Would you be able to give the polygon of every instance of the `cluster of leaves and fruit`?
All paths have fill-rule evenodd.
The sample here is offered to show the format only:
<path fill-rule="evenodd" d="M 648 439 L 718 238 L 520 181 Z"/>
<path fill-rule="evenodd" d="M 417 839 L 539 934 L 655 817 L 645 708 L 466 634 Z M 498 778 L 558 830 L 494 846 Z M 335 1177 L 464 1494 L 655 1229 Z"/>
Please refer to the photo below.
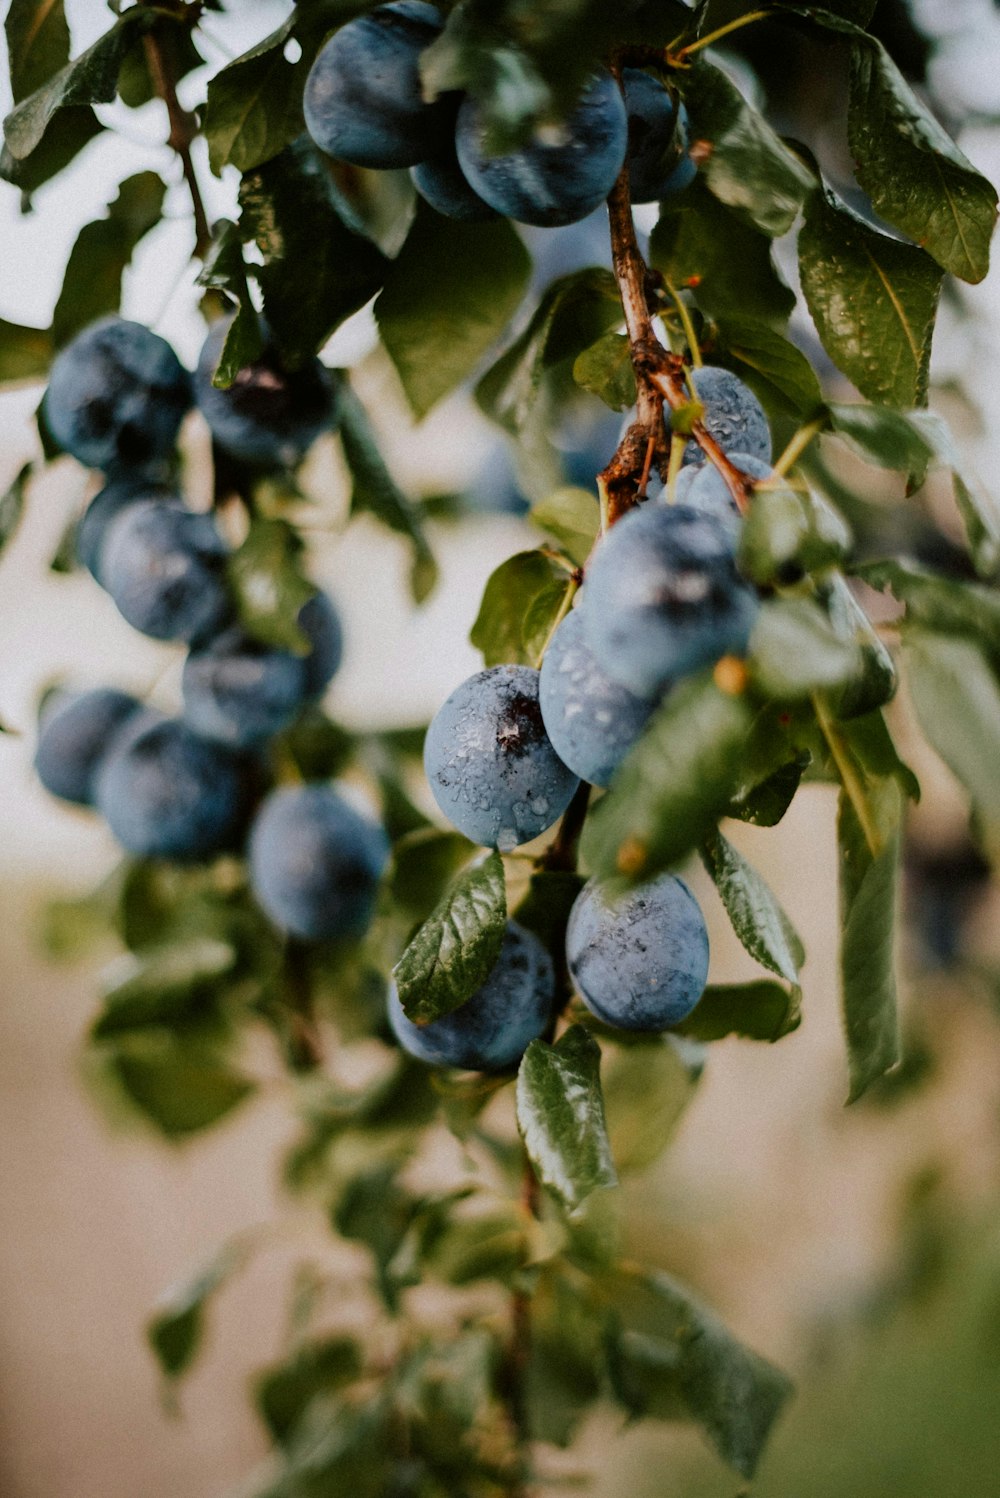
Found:
<path fill-rule="evenodd" d="M 612 1398 L 631 1416 L 693 1419 L 736 1471 L 751 1476 L 791 1386 L 673 1279 L 621 1257 L 612 1187 L 665 1149 L 716 1040 L 775 1041 L 800 1024 L 802 945 L 768 886 L 719 830 L 725 818 L 774 827 L 805 781 L 838 788 L 843 1006 L 852 1100 L 899 1061 L 893 952 L 898 854 L 906 801 L 919 792 L 885 721 L 901 663 L 921 727 L 969 793 L 976 835 L 991 854 L 1000 832 L 995 746 L 1000 719 L 1000 512 L 962 470 L 946 427 L 927 410 L 931 337 L 944 275 L 984 277 L 997 200 L 871 34 L 868 0 L 809 7 L 780 3 L 718 23 L 674 0 L 461 0 L 449 5 L 298 0 L 279 29 L 213 75 L 193 114 L 180 106 L 177 83 L 199 73 L 207 0 L 116 5 L 108 32 L 75 59 L 61 2 L 13 0 L 6 19 L 13 94 L 0 173 L 30 199 L 103 131 L 95 106 L 162 99 L 187 191 L 210 335 L 192 389 L 213 438 L 215 516 L 184 507 L 176 439 L 193 385 L 164 341 L 118 316 L 123 270 L 162 214 L 165 182 L 140 172 L 78 237 L 49 330 L 0 322 L 0 381 L 48 380 L 39 423 L 47 460 L 68 452 L 106 477 L 53 565 L 86 565 L 137 629 L 189 645 L 182 717 L 162 719 L 113 690 L 45 704 L 36 763 L 51 790 L 102 810 L 130 857 L 91 897 L 50 907 L 49 946 L 68 953 L 111 922 L 129 954 L 112 967 L 87 1049 L 103 1091 L 172 1139 L 210 1127 L 256 1091 L 247 1038 L 270 1032 L 293 1079 L 301 1133 L 283 1163 L 284 1182 L 372 1255 L 375 1294 L 364 1339 L 328 1322 L 321 1275 L 296 1282 L 288 1352 L 255 1386 L 276 1455 L 254 1490 L 264 1494 L 522 1495 L 539 1478 L 536 1442 L 566 1444 L 595 1400 Z M 336 430 L 352 481 L 351 503 L 408 540 L 417 602 L 436 584 L 422 508 L 396 486 L 347 371 L 325 371 L 317 356 L 338 327 L 372 300 L 381 344 L 416 419 L 465 385 L 514 446 L 541 544 L 507 560 L 490 579 L 471 635 L 486 668 L 454 691 L 427 731 L 348 732 L 319 703 L 340 654 L 335 616 L 306 578 L 298 464 L 322 429 Z M 777 136 L 714 47 L 752 25 L 821 38 L 850 59 L 848 135 L 863 212 L 846 207 L 806 145 Z M 176 1379 L 198 1353 L 208 1301 L 266 1235 L 238 1240 L 157 1310 L 149 1334 L 165 1373 Z M 673 870 L 699 853 L 741 942 L 769 976 L 707 988 L 707 935 L 698 905 Z M 564 234 L 607 197 L 610 258 L 529 290 L 532 259 L 517 221 Z M 825 352 L 864 400 L 828 402 L 790 324 L 797 298 L 778 271 L 772 243 L 795 232 L 802 296 Z M 560 482 L 557 438 L 602 405 L 629 414 L 585 488 Z M 237 217 L 207 223 L 193 146 L 203 135 L 215 174 L 239 174 Z M 907 499 L 876 506 L 843 478 L 844 451 L 903 479 Z M 921 488 L 931 468 L 952 475 L 956 529 L 943 536 Z M 13 532 L 32 478 L 28 464 L 0 504 L 3 539 Z M 429 1324 L 410 1289 L 428 1281 L 460 1292 Z M 888 644 L 858 599 L 893 594 Z M 636 237 L 632 200 L 661 201 L 647 246 Z M 448 1131 L 462 1144 L 448 1180 L 432 1173 Z M 380 823 L 351 807 L 351 783 L 377 804 Z M 453 831 L 429 815 L 425 776 Z"/>

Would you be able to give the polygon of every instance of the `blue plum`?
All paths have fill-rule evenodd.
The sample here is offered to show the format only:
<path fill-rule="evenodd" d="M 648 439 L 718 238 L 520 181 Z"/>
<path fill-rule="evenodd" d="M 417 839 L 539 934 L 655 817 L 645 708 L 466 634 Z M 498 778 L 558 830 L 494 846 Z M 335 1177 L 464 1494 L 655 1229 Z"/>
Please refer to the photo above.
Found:
<path fill-rule="evenodd" d="M 498 961 L 484 984 L 464 1005 L 439 1019 L 417 1026 L 406 1016 L 394 986 L 390 989 L 388 1018 L 399 1044 L 411 1055 L 433 1065 L 499 1073 L 515 1067 L 530 1042 L 546 1032 L 554 1016 L 555 983 L 551 959 L 537 936 L 508 920 Z"/>
<path fill-rule="evenodd" d="M 673 169 L 661 184 L 658 196 L 662 200 L 677 194 L 692 183 L 697 175 L 697 165 L 689 153 L 690 135 L 688 111 L 682 101 L 679 107 L 677 121 L 675 145 L 679 155 Z"/>
<path fill-rule="evenodd" d="M 138 856 L 183 859 L 200 858 L 231 848 L 243 824 L 251 779 L 250 765 L 225 749 L 200 738 L 184 723 L 147 711 L 132 720 L 116 738 L 97 775 L 96 803 L 117 840 L 127 851 Z"/>
<path fill-rule="evenodd" d="M 446 151 L 412 168 L 411 177 L 419 195 L 439 213 L 455 220 L 469 222 L 484 222 L 498 217 L 497 211 L 482 199 L 469 183 L 460 166 L 452 139 Z"/>
<path fill-rule="evenodd" d="M 655 202 L 667 194 L 667 187 L 686 157 L 686 138 L 679 137 L 677 104 L 665 86 L 649 74 L 639 69 L 626 68 L 622 75 L 629 136 L 628 153 L 630 192 L 633 203 Z"/>
<path fill-rule="evenodd" d="M 626 1030 L 659 1031 L 679 1023 L 691 1013 L 704 991 L 708 973 L 709 947 L 707 930 L 698 902 L 684 881 L 668 873 L 612 901 L 598 883 L 591 879 L 574 902 L 567 929 L 566 952 L 571 978 L 588 1009 L 604 1023 Z"/>
<path fill-rule="evenodd" d="M 504 216 L 529 225 L 552 227 L 570 224 L 587 217 L 608 195 L 624 162 L 628 133 L 627 118 L 621 93 L 611 73 L 600 71 L 588 84 L 576 107 L 562 126 L 537 132 L 527 145 L 502 155 L 490 155 L 486 147 L 486 128 L 479 106 L 470 96 L 463 101 L 458 114 L 457 141 L 458 158 L 463 172 L 477 194 Z"/>
<path fill-rule="evenodd" d="M 539 672 L 526 666 L 506 665 L 478 672 L 455 689 L 432 720 L 425 740 L 423 765 L 440 810 L 473 842 L 507 851 L 532 839 L 554 823 L 569 804 L 579 779 L 558 757 L 545 731 L 538 696 Z"/>
<path fill-rule="evenodd" d="M 719 519 L 684 506 L 648 502 L 619 519 L 599 546 L 586 573 L 586 601 L 582 611 L 585 641 L 606 673 L 638 696 L 654 697 L 676 681 L 727 654 L 744 654 L 758 607 L 757 596 L 737 571 L 731 530 Z"/>
<path fill-rule="evenodd" d="M 182 501 L 172 489 L 141 473 L 122 473 L 110 479 L 90 502 L 78 524 L 75 537 L 75 552 L 78 563 L 87 569 L 98 582 L 102 583 L 101 553 L 107 528 L 122 511 L 144 500 L 153 500 L 180 505 Z"/>
<path fill-rule="evenodd" d="M 62 349 L 53 363 L 43 406 L 43 418 L 59 446 L 88 466 L 106 471 L 170 458 L 181 423 L 192 404 L 191 378 L 168 343 L 143 325 L 110 316 L 87 327 Z"/>
<path fill-rule="evenodd" d="M 188 654 L 182 677 L 185 721 L 203 737 L 241 749 L 262 743 L 289 725 L 308 701 L 320 696 L 339 665 L 341 636 L 338 616 L 326 596 L 318 593 L 301 609 L 298 619 L 313 647 L 306 657 L 263 644 L 235 625 Z"/>
<path fill-rule="evenodd" d="M 610 678 L 600 667 L 584 639 L 583 606 L 579 606 L 562 621 L 548 647 L 540 672 L 539 700 L 545 728 L 559 758 L 582 779 L 599 786 L 606 786 L 646 725 L 656 703 L 636 696 Z"/>
<path fill-rule="evenodd" d="M 378 884 L 388 859 L 389 843 L 381 825 L 355 810 L 341 795 L 326 785 L 280 787 L 266 798 L 254 821 L 249 844 L 250 882 L 255 897 L 267 916 L 284 932 L 309 940 L 357 939 L 364 935 L 374 912 Z"/>
<path fill-rule="evenodd" d="M 697 398 L 704 406 L 703 424 L 725 454 L 739 452 L 770 464 L 772 456 L 771 436 L 765 412 L 753 392 L 732 372 L 721 367 L 707 366 L 690 371 L 688 377 Z M 703 451 L 692 437 L 686 444 L 683 459 L 684 464 L 700 463 L 705 460 Z"/>
<path fill-rule="evenodd" d="M 742 522 L 742 516 L 719 470 L 710 462 L 682 467 L 677 477 L 674 502 L 716 517 L 724 522 L 736 542 Z M 773 476 L 771 465 L 746 453 L 729 453 L 729 459 L 736 468 L 753 480 L 766 480 Z"/>
<path fill-rule="evenodd" d="M 137 630 L 158 639 L 196 641 L 222 625 L 231 611 L 223 572 L 227 548 L 210 515 L 151 499 L 129 506 L 108 525 L 100 553 L 100 579 L 125 619 Z"/>
<path fill-rule="evenodd" d="M 216 388 L 212 383 L 230 321 L 222 319 L 211 328 L 200 354 L 194 381 L 197 402 L 220 448 L 245 463 L 266 468 L 297 466 L 319 434 L 335 425 L 337 412 L 336 388 L 330 372 L 315 358 L 296 371 L 286 370 L 273 343 L 267 341 L 258 360 L 239 371 L 229 388 Z"/>
<path fill-rule="evenodd" d="M 135 697 L 113 689 L 97 689 L 79 693 L 56 693 L 43 707 L 34 764 L 41 782 L 51 794 L 80 805 L 93 805 L 98 771 L 116 736 L 142 707 Z"/>
<path fill-rule="evenodd" d="M 413 166 L 436 154 L 445 143 L 453 121 L 454 103 L 444 97 L 429 104 L 423 97 L 419 66 L 420 53 L 439 35 L 444 21 L 436 7 L 416 0 L 396 0 L 347 23 L 327 41 L 314 62 L 305 87 L 304 110 L 307 129 L 315 143 L 329 155 L 358 166 L 385 168 Z"/>

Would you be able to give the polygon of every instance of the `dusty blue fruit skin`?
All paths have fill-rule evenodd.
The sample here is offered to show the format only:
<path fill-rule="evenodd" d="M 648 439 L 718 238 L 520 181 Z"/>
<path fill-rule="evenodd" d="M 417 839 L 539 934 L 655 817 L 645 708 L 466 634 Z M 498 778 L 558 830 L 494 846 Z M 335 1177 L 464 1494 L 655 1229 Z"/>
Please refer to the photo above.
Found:
<path fill-rule="evenodd" d="M 435 154 L 445 142 L 453 116 L 454 103 L 444 98 L 428 103 L 423 98 L 419 67 L 420 53 L 438 36 L 444 22 L 436 7 L 413 0 L 397 0 L 350 21 L 330 38 L 318 55 L 307 79 L 303 103 L 307 130 L 318 147 L 331 156 L 356 165 L 377 168 L 410 167 Z"/>
<path fill-rule="evenodd" d="M 769 427 L 763 408 L 751 390 L 734 373 L 719 367 L 707 365 L 688 373 L 697 397 L 704 407 L 703 424 L 725 454 L 738 452 L 767 463 L 772 460 L 772 447 Z M 693 438 L 686 443 L 683 459 L 684 465 L 705 462 L 705 454 Z"/>
<path fill-rule="evenodd" d="M 240 828 L 246 807 L 250 774 L 248 766 L 225 749 L 198 737 L 185 723 L 145 711 L 124 728 L 101 765 L 96 781 L 96 803 L 117 840 L 127 851 L 139 856 L 194 860 L 230 848 Z"/>
<path fill-rule="evenodd" d="M 606 675 L 583 639 L 583 607 L 576 608 L 562 621 L 547 649 L 540 674 L 539 699 L 545 728 L 557 754 L 580 778 L 598 786 L 607 786 L 621 763 L 642 732 L 656 703 L 637 697 Z"/>
<path fill-rule="evenodd" d="M 105 533 L 114 518 L 127 508 L 144 500 L 156 500 L 177 505 L 183 504 L 181 498 L 168 487 L 145 475 L 123 473 L 110 479 L 91 501 L 80 520 L 75 534 L 75 552 L 78 563 L 87 569 L 98 582 L 102 582 L 100 559 Z"/>
<path fill-rule="evenodd" d="M 80 805 L 93 805 L 97 773 L 116 736 L 142 707 L 135 697 L 113 689 L 98 689 L 80 693 L 58 694 L 43 710 L 34 764 L 41 782 L 51 794 Z"/>
<path fill-rule="evenodd" d="M 736 545 L 742 523 L 742 516 L 719 470 L 710 462 L 681 468 L 677 478 L 675 493 L 675 502 L 716 518 L 725 524 Z M 771 465 L 746 453 L 731 453 L 728 458 L 736 468 L 753 480 L 768 480 L 774 474 Z"/>
<path fill-rule="evenodd" d="M 230 320 L 214 324 L 202 348 L 194 379 L 196 401 L 220 447 L 245 463 L 266 468 L 297 466 L 318 436 L 335 425 L 337 414 L 336 392 L 331 373 L 315 358 L 297 371 L 285 370 L 273 345 L 267 343 L 258 361 L 240 370 L 231 386 L 221 390 L 212 383 Z"/>
<path fill-rule="evenodd" d="M 523 666 L 505 665 L 478 672 L 462 683 L 443 704 L 429 726 L 424 745 L 424 767 L 440 811 L 471 841 L 507 852 L 539 835 L 562 815 L 578 786 L 578 778 L 558 757 L 546 733 L 538 700 L 539 671 Z"/>
<path fill-rule="evenodd" d="M 299 610 L 297 622 L 311 643 L 309 653 L 302 658 L 305 674 L 305 696 L 307 700 L 315 700 L 321 697 L 340 667 L 343 656 L 343 631 L 340 617 L 331 599 L 320 589 Z"/>
<path fill-rule="evenodd" d="M 698 169 L 688 152 L 690 141 L 689 116 L 683 101 L 679 108 L 676 131 L 676 145 L 681 153 L 675 167 L 661 183 L 658 196 L 662 200 L 680 193 L 696 178 Z"/>
<path fill-rule="evenodd" d="M 389 856 L 389 842 L 381 825 L 356 811 L 335 791 L 324 785 L 279 788 L 267 797 L 255 818 L 249 842 L 250 883 L 256 899 L 272 922 L 287 933 L 309 940 L 355 939 L 363 936 L 372 918 L 379 881 Z"/>
<path fill-rule="evenodd" d="M 622 73 L 628 122 L 628 155 L 630 192 L 633 203 L 655 202 L 664 195 L 665 185 L 679 165 L 678 142 L 676 137 L 677 109 L 674 100 L 664 85 L 643 70 L 627 68 Z"/>
<path fill-rule="evenodd" d="M 684 881 L 669 874 L 636 888 L 612 904 L 592 879 L 583 889 L 572 907 L 566 938 L 567 961 L 574 984 L 588 1009 L 604 1023 L 626 1030 L 659 1031 L 679 1023 L 691 1013 L 703 993 L 708 974 L 709 944 L 705 923 L 697 901 Z"/>
<path fill-rule="evenodd" d="M 628 134 L 627 117 L 619 87 L 609 72 L 601 71 L 589 84 L 576 108 L 559 130 L 557 139 L 552 144 L 535 137 L 521 149 L 494 157 L 486 151 L 484 126 L 477 102 L 468 96 L 458 110 L 457 151 L 462 170 L 476 192 L 499 213 L 521 223 L 542 227 L 567 225 L 583 219 L 607 197 L 624 162 Z"/>
<path fill-rule="evenodd" d="M 53 363 L 43 406 L 44 419 L 59 446 L 89 467 L 106 471 L 167 459 L 174 448 L 181 423 L 192 402 L 191 378 L 167 342 L 140 324 L 110 316 L 87 327 L 60 352 Z"/>
<path fill-rule="evenodd" d="M 485 222 L 498 217 L 497 211 L 482 199 L 468 182 L 458 161 L 453 140 L 447 150 L 439 156 L 421 163 L 411 169 L 411 177 L 419 195 L 438 212 L 446 217 L 465 222 Z"/>
<path fill-rule="evenodd" d="M 651 502 L 624 515 L 602 541 L 587 571 L 585 605 L 582 611 L 585 641 L 609 676 L 639 696 L 654 697 L 679 679 L 728 654 L 744 654 L 758 607 L 757 596 L 737 572 L 731 533 L 722 521 L 688 507 Z"/>
<path fill-rule="evenodd" d="M 499 960 L 483 986 L 461 1008 L 419 1027 L 406 1016 L 394 985 L 389 990 L 389 1017 L 392 1030 L 403 1049 L 416 1058 L 433 1065 L 499 1073 L 515 1067 L 530 1042 L 546 1032 L 553 1016 L 555 988 L 552 961 L 536 935 L 508 920 Z"/>
<path fill-rule="evenodd" d="M 137 630 L 158 639 L 196 641 L 220 627 L 228 618 L 230 607 L 224 579 L 224 562 L 227 549 L 210 516 L 158 501 L 144 501 L 128 507 L 108 525 L 99 554 L 100 579 L 125 619 Z"/>

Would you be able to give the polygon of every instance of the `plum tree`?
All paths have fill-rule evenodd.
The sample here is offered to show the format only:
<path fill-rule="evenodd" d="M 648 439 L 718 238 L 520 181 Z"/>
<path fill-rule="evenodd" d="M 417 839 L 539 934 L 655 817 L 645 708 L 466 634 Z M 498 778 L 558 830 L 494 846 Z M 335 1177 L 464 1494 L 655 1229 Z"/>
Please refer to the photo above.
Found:
<path fill-rule="evenodd" d="M 678 680 L 727 654 L 744 655 L 758 607 L 755 592 L 737 572 L 731 528 L 716 516 L 683 506 L 657 504 L 632 511 L 618 523 L 599 546 L 587 574 L 586 601 L 583 611 L 583 638 L 605 673 L 638 696 L 654 697 Z"/>
<path fill-rule="evenodd" d="M 730 370 L 716 366 L 707 365 L 692 370 L 688 377 L 694 396 L 704 407 L 703 423 L 706 429 L 726 454 L 738 452 L 769 464 L 772 458 L 771 437 L 767 417 L 758 399 L 748 387 Z M 704 462 L 704 453 L 697 440 L 691 439 L 684 448 L 684 464 Z"/>
<path fill-rule="evenodd" d="M 539 700 L 545 729 L 559 758 L 581 779 L 598 786 L 606 786 L 633 744 L 638 740 L 655 706 L 655 701 L 636 696 L 606 674 L 585 641 L 582 604 L 570 613 L 558 627 L 549 644 L 540 673 Z"/>
<path fill-rule="evenodd" d="M 97 773 L 117 734 L 142 706 L 132 695 L 112 689 L 96 689 L 77 693 L 56 692 L 46 699 L 41 716 L 34 764 L 40 780 L 48 791 L 66 801 L 88 806 L 93 804 Z"/>
<path fill-rule="evenodd" d="M 437 712 L 427 732 L 423 759 L 431 788 L 442 812 L 473 842 L 507 851 L 534 838 L 555 822 L 566 809 L 578 785 L 578 778 L 559 758 L 545 730 L 539 703 L 539 672 L 525 666 L 500 666 L 474 674 L 455 689 Z"/>
<path fill-rule="evenodd" d="M 445 141 L 453 122 L 453 109 L 447 101 L 425 102 L 419 72 L 420 54 L 439 33 L 442 23 L 438 9 L 419 0 L 395 0 L 349 22 L 332 36 L 317 57 L 308 78 L 303 102 L 307 129 L 318 146 L 328 154 L 359 166 L 382 168 L 414 166 L 435 153 Z"/>
<path fill-rule="evenodd" d="M 433 1021 L 419 1026 L 407 1017 L 394 986 L 389 993 L 389 1017 L 394 1035 L 403 1049 L 416 1058 L 436 1066 L 500 1073 L 515 1066 L 531 1042 L 548 1031 L 554 1016 L 555 981 L 551 957 L 535 934 L 508 920 L 505 926 L 500 954 L 487 979 L 463 1005 Z"/>
<path fill-rule="evenodd" d="M 476 193 L 502 215 L 525 224 L 548 227 L 570 224 L 587 216 L 606 198 L 624 162 L 628 135 L 627 117 L 619 86 L 607 71 L 598 72 L 588 83 L 578 103 L 559 131 L 543 136 L 540 132 L 522 148 L 503 154 L 489 154 L 484 118 L 475 100 L 467 96 L 458 111 L 457 148 L 461 168 Z"/>
<path fill-rule="evenodd" d="M 659 1031 L 678 1024 L 691 1013 L 704 991 L 708 973 L 709 949 L 707 930 L 699 905 L 684 880 L 667 874 L 616 899 L 592 879 L 573 904 L 566 935 L 566 957 L 574 983 L 587 1008 L 605 1023 L 626 1030 Z"/>
<path fill-rule="evenodd" d="M 168 343 L 143 325 L 117 317 L 108 317 L 86 327 L 54 359 L 44 402 L 44 418 L 54 439 L 65 451 L 91 467 L 110 472 L 122 467 L 129 469 L 170 458 L 182 420 L 192 404 L 191 379 Z"/>
<path fill-rule="evenodd" d="M 164 501 L 149 500 L 127 506 L 107 527 L 98 555 L 97 567 L 102 583 L 125 619 L 138 630 L 157 639 L 197 641 L 219 627 L 231 612 L 224 576 L 226 546 L 211 517 Z"/>
<path fill-rule="evenodd" d="M 286 786 L 272 792 L 260 807 L 252 826 L 248 853 L 251 884 L 260 906 L 280 930 L 307 940 L 355 939 L 364 934 L 373 915 L 378 885 L 390 851 L 385 832 L 377 822 L 356 810 L 344 797 L 325 785 Z"/>

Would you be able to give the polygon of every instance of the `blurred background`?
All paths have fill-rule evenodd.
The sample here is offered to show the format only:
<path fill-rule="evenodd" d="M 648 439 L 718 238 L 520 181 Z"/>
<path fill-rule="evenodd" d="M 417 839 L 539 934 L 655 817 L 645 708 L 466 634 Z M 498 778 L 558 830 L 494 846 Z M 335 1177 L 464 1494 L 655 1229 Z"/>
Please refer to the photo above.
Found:
<path fill-rule="evenodd" d="M 903 946 L 906 1058 L 898 1073 L 848 1111 L 836 983 L 836 874 L 833 791 L 809 786 L 773 832 L 738 825 L 732 838 L 769 879 L 808 947 L 803 1027 L 775 1048 L 730 1041 L 713 1046 L 700 1087 L 664 1160 L 624 1188 L 628 1249 L 695 1284 L 740 1336 L 794 1373 L 800 1393 L 781 1423 L 753 1491 L 773 1498 L 992 1498 L 1000 1459 L 1000 906 L 968 834 L 964 802 L 948 771 L 909 733 L 906 699 L 893 704 L 894 725 L 924 787 L 922 804 L 911 812 Z M 211 1498 L 232 1488 L 267 1448 L 245 1397 L 249 1374 L 279 1350 L 289 1266 L 306 1257 L 344 1277 L 367 1270 L 363 1257 L 297 1217 L 213 1306 L 207 1350 L 173 1409 L 163 1398 L 142 1326 L 159 1293 L 192 1270 L 227 1236 L 287 1216 L 274 1164 L 293 1127 L 279 1083 L 190 1147 L 111 1131 L 85 1091 L 79 1060 L 100 973 L 115 947 L 77 962 L 46 958 L 42 940 L 46 901 L 87 891 L 112 870 L 119 855 L 99 821 L 49 800 L 31 773 L 36 699 L 49 683 L 115 684 L 175 706 L 182 655 L 132 632 L 87 574 L 51 570 L 64 531 L 96 484 L 66 458 L 44 470 L 0 570 L 0 913 L 0 1493 L 5 1498 Z M 303 483 L 317 503 L 312 568 L 346 618 L 347 660 L 328 698 L 331 715 L 353 727 L 424 724 L 450 689 L 480 663 L 466 639 L 488 573 L 509 554 L 535 544 L 507 455 L 466 394 L 453 397 L 414 430 L 365 310 L 343 327 L 327 351 L 328 363 L 352 364 L 396 475 L 414 496 L 457 496 L 431 524 L 443 582 L 422 610 L 408 604 L 405 549 L 362 519 L 344 528 L 348 486 L 332 446 L 318 445 Z M 161 104 L 98 109 L 106 130 L 23 213 L 17 189 L 0 183 L 0 317 L 46 327 L 75 235 L 128 173 L 152 167 L 172 183 L 165 222 L 143 240 L 126 280 L 123 311 L 167 336 L 190 367 L 204 335 L 190 261 L 190 226 Z M 981 171 L 1000 179 L 1000 12 L 986 0 L 881 0 L 875 29 Z M 952 423 L 968 463 L 989 484 L 1000 464 L 1000 276 L 976 288 L 948 285 L 935 345 L 932 404 Z M 649 1425 L 622 1432 L 619 1419 L 598 1412 L 557 1471 L 594 1473 L 597 1498 L 731 1498 L 740 1487 L 690 1431 Z M 851 193 L 842 115 L 845 80 L 835 52 L 802 39 L 799 68 L 774 77 L 764 34 L 749 30 L 727 62 L 744 87 L 766 99 L 778 129 L 809 141 L 845 197 Z M 283 0 L 245 0 L 207 22 L 213 70 L 275 27 L 289 10 Z M 37 387 L 0 393 L 0 493 L 36 449 Z M 605 255 L 600 221 L 533 238 L 542 280 Z M 709 921 L 716 982 L 753 975 L 706 878 L 691 871 Z M 568 435 L 567 475 L 590 480 L 615 447 L 616 416 Z M 68 3 L 76 51 L 107 27 L 104 6 Z M 184 436 L 190 490 L 207 483 L 207 441 L 195 417 Z M 233 213 L 236 175 L 215 179 L 197 157 L 211 218 Z M 849 478 L 875 506 L 900 499 L 886 477 L 858 468 Z M 839 398 L 849 398 L 803 320 L 796 332 Z M 946 537 L 955 524 L 947 492 L 924 497 Z M 193 100 L 204 83 L 193 73 L 180 90 Z"/>

